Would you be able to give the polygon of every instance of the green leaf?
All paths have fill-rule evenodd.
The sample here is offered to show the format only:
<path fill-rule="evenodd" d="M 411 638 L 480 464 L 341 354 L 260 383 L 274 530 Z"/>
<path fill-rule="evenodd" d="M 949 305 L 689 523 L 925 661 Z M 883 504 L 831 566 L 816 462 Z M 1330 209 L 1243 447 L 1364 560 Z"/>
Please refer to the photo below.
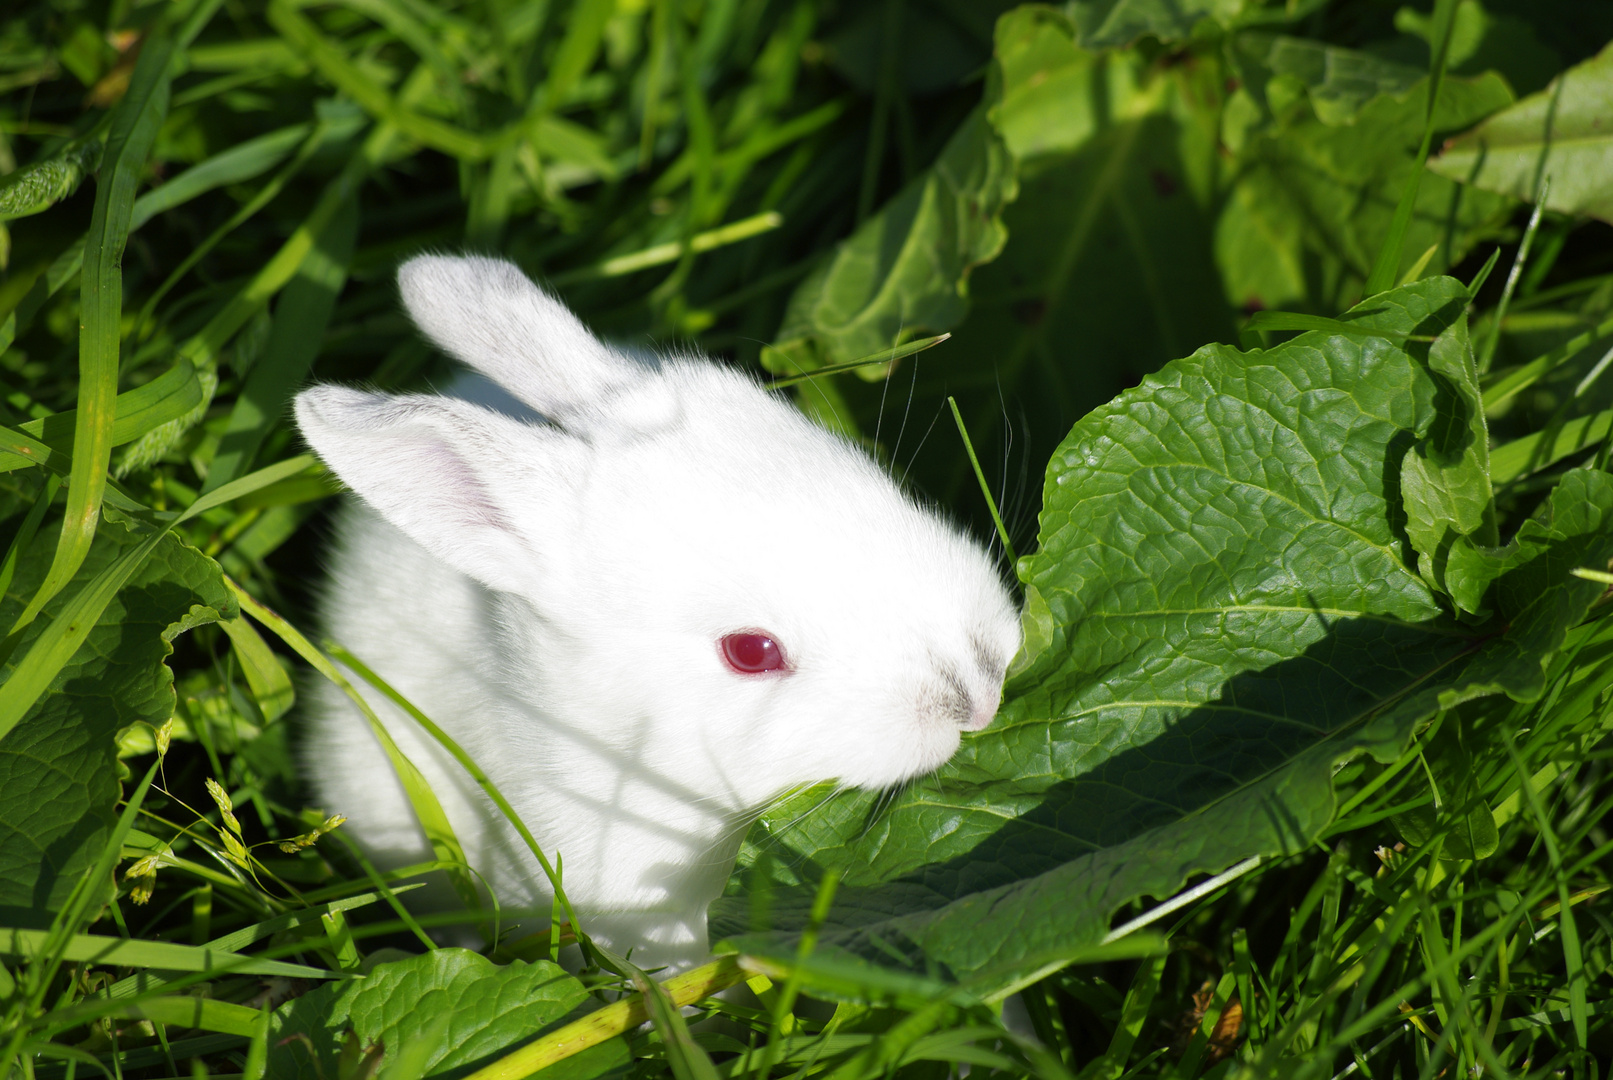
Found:
<path fill-rule="evenodd" d="M 1232 43 L 1232 54 L 1242 81 L 1270 109 L 1272 94 L 1291 98 L 1295 84 L 1303 89 L 1319 122 L 1332 126 L 1354 123 L 1364 105 L 1383 94 L 1403 94 L 1427 74 L 1419 68 L 1318 41 L 1254 31 L 1237 34 Z M 1277 86 L 1270 85 L 1273 79 L 1281 81 Z"/>
<path fill-rule="evenodd" d="M 1303 106 L 1280 110 L 1270 121 L 1248 90 L 1240 90 L 1228 104 L 1228 145 L 1236 156 L 1237 170 L 1216 227 L 1216 255 L 1227 300 L 1246 309 L 1294 308 L 1330 315 L 1355 302 L 1391 227 L 1397 206 L 1413 170 L 1426 119 L 1427 79 L 1404 92 L 1382 93 L 1360 106 L 1354 123 L 1334 126 Z M 1511 204 L 1509 199 L 1429 176 L 1420 185 L 1402 247 L 1415 256 L 1438 244 L 1429 273 L 1442 273 L 1461 258 Z M 1434 118 L 1435 132 L 1463 128 L 1511 103 L 1511 93 L 1502 79 L 1489 74 L 1471 79 L 1447 77 L 1441 82 Z M 1231 118 L 1242 111 L 1250 119 L 1235 125 Z M 1264 96 L 1276 102 L 1271 83 Z"/>
<path fill-rule="evenodd" d="M 778 336 L 779 350 L 765 352 L 762 359 L 775 374 L 792 375 L 831 363 L 844 363 L 897 345 L 899 336 L 944 332 L 961 322 L 968 309 L 967 284 L 970 270 L 1000 253 L 1007 235 L 999 215 L 1017 192 L 1013 161 L 981 108 L 969 116 L 953 135 L 932 167 L 844 241 L 794 293 Z M 865 377 L 878 378 L 882 373 L 876 367 Z"/>
<path fill-rule="evenodd" d="M 592 1001 L 582 984 L 552 962 L 515 962 L 503 967 L 464 949 L 442 949 L 427 954 L 376 966 L 364 978 L 322 987 L 279 1008 L 272 1017 L 267 1079 L 272 1080 L 321 1080 L 335 1076 L 343 1032 L 350 1027 L 362 1045 L 380 1042 L 385 1048 L 384 1064 L 390 1063 L 403 1045 L 431 1034 L 425 1021 L 436 1016 L 448 1018 L 426 1050 L 425 1072 L 435 1077 L 458 1077 L 546 1031 Z M 617 1037 L 547 1068 L 542 1075 L 560 1080 L 583 1080 L 628 1063 L 625 1041 Z"/>
<path fill-rule="evenodd" d="M 1250 0 L 1070 0 L 1067 7 L 1079 33 L 1082 44 L 1091 47 L 1127 46 L 1143 35 L 1153 35 L 1165 41 L 1177 41 L 1189 37 L 1200 22 L 1206 20 L 1225 24 L 1255 4 Z"/>
<path fill-rule="evenodd" d="M 1416 551 L 1418 572 L 1431 587 L 1451 595 L 1461 611 L 1479 613 L 1490 577 L 1460 572 L 1466 563 L 1449 564 L 1449 554 L 1455 544 L 1496 546 L 1498 538 L 1489 474 L 1489 438 L 1477 385 L 1476 369 L 1464 315 L 1439 334 L 1426 356 L 1427 371 L 1436 388 L 1434 424 L 1401 463 L 1400 482 L 1407 520 L 1404 528 Z"/>
<path fill-rule="evenodd" d="M 1403 458 L 1447 419 L 1431 366 L 1407 348 L 1458 323 L 1469 298 L 1461 282 L 1437 277 L 1379 295 L 1347 317 L 1386 337 L 1308 333 L 1263 353 L 1208 345 L 1091 413 L 1071 430 L 1048 467 L 1039 552 L 1021 561 L 1027 640 L 996 725 L 965 743 L 943 771 L 895 795 L 810 792 L 766 813 L 749 836 L 728 893 L 710 912 L 715 935 L 744 933 L 750 911 L 768 911 L 781 931 L 801 926 L 815 879 L 833 867 L 844 877 L 819 947 L 955 977 L 1100 941 L 1116 908 L 1141 896 L 1167 897 L 1190 876 L 1255 856 L 1302 850 L 1332 818 L 1334 765 L 1360 752 L 1392 760 L 1420 721 L 1469 697 L 1501 691 L 1531 701 L 1544 690 L 1543 665 L 1599 589 L 1570 575 L 1570 564 L 1600 565 L 1613 546 L 1613 478 L 1583 472 L 1552 499 L 1552 515 L 1519 531 L 1530 553 L 1496 583 L 1496 620 L 1471 630 L 1443 614 L 1434 592 L 1411 567 L 1398 482 Z M 783 955 L 778 932 L 738 938 L 743 949 Z"/>
<path fill-rule="evenodd" d="M 307 469 L 314 459 L 305 456 L 281 461 L 199 497 L 185 511 L 169 516 L 161 528 L 146 535 L 142 540 L 85 583 L 60 608 L 53 623 L 33 636 L 28 649 L 0 686 L 0 740 L 4 740 L 52 686 L 98 625 L 112 599 L 143 567 L 167 537 L 168 529 L 195 515 Z M 32 626 L 24 622 L 5 643 L 7 660 Z M 207 607 L 214 617 L 231 617 L 234 610 L 228 603 L 218 613 Z M 39 605 L 41 592 L 36 591 L 24 615 Z M 179 630 L 187 629 L 196 624 L 187 622 Z"/>
<path fill-rule="evenodd" d="M 122 726 L 141 721 L 159 726 L 171 715 L 175 701 L 171 673 L 165 664 L 177 633 L 236 611 L 216 564 L 168 534 L 109 603 L 70 660 L 56 672 L 44 694 L 0 743 L 0 905 L 48 909 L 58 905 L 93 861 L 109 831 L 118 794 L 115 735 Z M 51 630 L 67 605 L 98 575 L 141 545 L 141 539 L 110 523 L 102 526 L 89 554 L 67 590 L 50 603 L 29 628 L 12 660 L 29 655 L 31 643 Z M 0 600 L 0 623 L 12 620 L 42 579 L 52 546 L 42 537 L 23 558 L 12 588 Z M 9 680 L 16 668 L 11 661 L 0 666 L 0 680 Z"/>
<path fill-rule="evenodd" d="M 1090 90 L 1090 82 L 1106 67 L 1100 55 L 1077 45 L 1073 28 L 1067 17 L 1053 9 L 1027 5 L 1003 16 L 996 25 L 995 55 L 1000 81 L 1000 98 L 988 116 L 1013 156 L 1022 162 L 1046 153 L 1073 152 L 1095 135 L 1104 119 L 1101 101 Z"/>
<path fill-rule="evenodd" d="M 913 482 L 953 507 L 970 499 L 982 532 L 992 527 L 967 457 L 945 426 L 946 397 L 955 395 L 987 476 L 995 481 L 1009 420 L 1016 449 L 1025 430 L 1023 457 L 1039 470 L 1073 421 L 1168 361 L 1210 341 L 1234 336 L 1233 312 L 1221 297 L 1212 242 L 1216 210 L 1216 132 L 1221 80 L 1213 63 L 1151 64 L 1134 51 L 1095 54 L 1077 45 L 1069 22 L 1041 8 L 1023 7 L 1004 16 L 996 25 L 1002 101 L 989 115 L 1013 154 L 1023 153 L 1019 196 L 1002 214 L 1010 238 L 999 258 L 977 269 L 970 281 L 971 312 L 946 345 L 913 361 L 912 382 L 902 371 L 889 389 L 843 379 L 839 388 L 862 430 L 879 432 L 902 467 L 934 414 L 944 419 L 911 466 Z M 1006 524 L 1016 525 L 1015 497 L 1011 491 L 1000 498 Z M 882 397 L 901 404 L 880 422 Z M 912 422 L 903 432 L 898 415 L 911 412 Z M 943 438 L 958 447 L 945 454 Z"/>
<path fill-rule="evenodd" d="M 1533 201 L 1545 176 L 1552 177 L 1546 208 L 1566 214 L 1589 215 L 1613 223 L 1613 44 L 1594 57 L 1566 71 L 1548 87 L 1492 117 L 1469 132 L 1447 143 L 1443 152 L 1429 162 L 1429 168 L 1442 176 L 1526 201 Z"/>
<path fill-rule="evenodd" d="M 98 125 L 91 133 L 70 142 L 46 159 L 20 168 L 0 179 L 0 223 L 39 213 L 72 194 L 94 165 L 104 146 L 105 127 Z"/>

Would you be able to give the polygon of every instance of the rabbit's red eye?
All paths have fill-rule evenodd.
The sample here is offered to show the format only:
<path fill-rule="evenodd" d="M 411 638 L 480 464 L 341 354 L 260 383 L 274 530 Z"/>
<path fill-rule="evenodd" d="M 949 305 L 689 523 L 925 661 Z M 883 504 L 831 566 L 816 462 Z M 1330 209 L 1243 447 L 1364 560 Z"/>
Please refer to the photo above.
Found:
<path fill-rule="evenodd" d="M 721 653 L 726 663 L 733 671 L 743 674 L 756 674 L 786 670 L 786 664 L 782 651 L 776 641 L 766 634 L 752 631 L 745 631 L 725 635 L 720 642 Z"/>

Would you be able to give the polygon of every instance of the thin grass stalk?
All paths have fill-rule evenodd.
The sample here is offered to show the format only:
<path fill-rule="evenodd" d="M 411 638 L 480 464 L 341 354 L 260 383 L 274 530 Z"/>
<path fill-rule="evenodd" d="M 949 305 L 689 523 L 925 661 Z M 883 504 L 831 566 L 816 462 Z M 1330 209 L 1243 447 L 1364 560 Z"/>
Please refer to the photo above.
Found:
<path fill-rule="evenodd" d="M 329 658 L 312 644 L 284 618 L 259 602 L 226 575 L 223 581 L 244 611 L 282 640 L 322 675 L 336 685 L 362 713 L 404 787 L 412 808 L 439 862 L 444 865 L 457 894 L 468 909 L 479 912 L 481 906 L 480 894 L 469 874 L 469 863 L 447 815 L 423 775 L 395 743 L 385 726 L 365 699 L 337 669 Z"/>
<path fill-rule="evenodd" d="M 127 94 L 114 111 L 87 241 L 80 302 L 79 385 L 74 440 L 75 454 L 56 555 L 37 591 L 8 632 L 16 636 L 72 578 L 87 556 L 96 531 L 112 446 L 111 437 L 118 377 L 122 291 L 121 259 L 129 232 L 135 193 L 158 131 L 167 113 L 174 47 L 171 30 L 162 19 L 145 40 Z M 0 721 L 0 736 L 7 729 Z"/>
<path fill-rule="evenodd" d="M 494 782 L 459 744 L 412 703 L 354 655 L 339 644 L 327 640 L 323 645 L 327 653 L 350 669 L 400 707 L 449 753 L 483 789 L 527 845 L 547 877 L 554 892 L 555 902 L 573 931 L 580 936 L 582 932 L 576 915 L 564 890 L 560 874 L 547 858 L 534 836 Z M 550 946 L 551 960 L 557 960 L 560 944 L 559 919 L 552 919 Z"/>
<path fill-rule="evenodd" d="M 1551 178 L 1547 176 L 1542 179 L 1535 204 L 1523 237 L 1504 286 L 1502 296 L 1492 315 L 1493 322 L 1478 361 L 1477 370 L 1481 375 L 1489 370 L 1500 339 L 1503 324 L 1515 290 L 1527 260 L 1537 230 L 1541 220 L 1550 188 Z"/>
<path fill-rule="evenodd" d="M 1433 36 L 1438 42 L 1431 55 L 1424 134 L 1416 156 L 1414 166 L 1396 209 L 1388 234 L 1365 283 L 1363 296 L 1371 296 L 1389 289 L 1397 278 L 1406 234 L 1414 209 L 1424 168 L 1431 148 L 1438 97 L 1445 73 L 1453 31 L 1457 0 L 1436 0 L 1433 18 Z"/>

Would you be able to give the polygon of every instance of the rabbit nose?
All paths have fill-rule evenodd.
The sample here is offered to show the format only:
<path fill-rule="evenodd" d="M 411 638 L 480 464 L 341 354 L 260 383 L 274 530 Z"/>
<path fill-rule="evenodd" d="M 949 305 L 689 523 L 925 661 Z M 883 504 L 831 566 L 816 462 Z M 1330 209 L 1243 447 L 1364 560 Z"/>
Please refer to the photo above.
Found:
<path fill-rule="evenodd" d="M 995 718 L 999 702 L 999 695 L 994 695 L 988 700 L 973 700 L 968 719 L 959 724 L 964 731 L 981 731 L 988 727 Z"/>

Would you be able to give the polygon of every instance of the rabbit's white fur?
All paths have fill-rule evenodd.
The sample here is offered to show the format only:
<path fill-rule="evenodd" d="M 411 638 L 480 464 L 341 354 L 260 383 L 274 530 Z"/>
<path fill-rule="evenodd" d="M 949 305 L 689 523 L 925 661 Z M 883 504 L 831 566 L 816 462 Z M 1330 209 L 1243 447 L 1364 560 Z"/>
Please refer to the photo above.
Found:
<path fill-rule="evenodd" d="M 996 570 L 975 543 L 910 501 L 866 455 L 737 372 L 697 359 L 636 360 L 605 345 L 509 262 L 423 255 L 400 269 L 403 302 L 428 336 L 539 415 L 514 416 L 459 397 L 386 395 L 326 385 L 299 394 L 295 413 L 305 439 L 362 500 L 343 511 L 323 611 L 327 631 L 451 734 L 490 775 L 549 854 L 564 858 L 563 882 L 586 930 L 643 963 L 685 966 L 706 954 L 705 907 L 723 888 L 746 816 L 792 786 L 829 779 L 875 789 L 934 770 L 956 750 L 962 730 L 983 728 L 996 712 L 1004 671 L 1019 642 L 1018 618 Z M 361 715 L 328 685 L 314 692 L 304 759 L 318 799 L 381 865 L 402 866 L 432 857 L 398 781 Z M 526 848 L 465 772 L 403 713 L 366 687 L 364 694 L 441 800 L 471 862 L 505 906 L 546 906 L 550 887 Z M 738 630 L 764 630 L 782 645 L 789 671 L 741 676 L 722 661 L 719 639 Z"/>

